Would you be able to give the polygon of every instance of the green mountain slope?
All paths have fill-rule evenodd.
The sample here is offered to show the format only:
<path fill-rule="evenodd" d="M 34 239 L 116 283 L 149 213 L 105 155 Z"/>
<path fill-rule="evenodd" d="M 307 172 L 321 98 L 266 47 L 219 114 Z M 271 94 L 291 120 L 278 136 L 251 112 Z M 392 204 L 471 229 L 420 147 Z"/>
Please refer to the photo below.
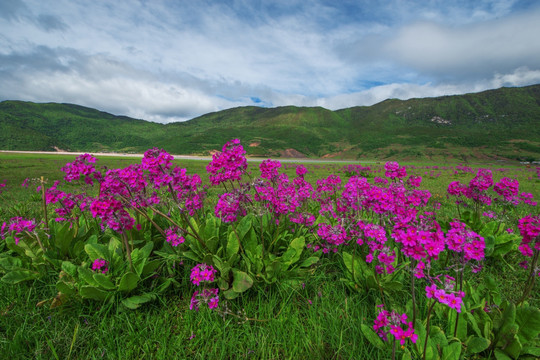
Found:
<path fill-rule="evenodd" d="M 506 158 L 534 160 L 540 159 L 540 85 L 517 88 L 504 88 L 472 94 L 405 100 L 390 99 L 377 104 L 332 111 L 319 107 L 301 107 L 289 106 L 273 108 L 241 107 L 207 114 L 183 123 L 160 124 L 114 115 L 77 105 L 52 103 L 44 104 L 16 101 L 0 102 L 0 148 L 8 150 L 53 150 L 57 148 L 74 151 L 105 151 L 140 152 L 155 146 L 176 154 L 207 154 L 214 150 L 219 150 L 224 143 L 233 138 L 240 138 L 249 155 L 257 156 L 331 157 L 355 159 L 360 157 L 383 158 L 457 158 L 465 160 L 472 158 Z"/>

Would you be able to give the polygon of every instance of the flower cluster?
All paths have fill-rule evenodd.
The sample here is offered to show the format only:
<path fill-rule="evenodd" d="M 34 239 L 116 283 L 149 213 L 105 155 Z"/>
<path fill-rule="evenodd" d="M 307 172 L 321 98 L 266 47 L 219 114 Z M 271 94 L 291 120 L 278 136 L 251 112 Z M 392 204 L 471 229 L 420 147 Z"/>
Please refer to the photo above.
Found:
<path fill-rule="evenodd" d="M 435 282 L 430 286 L 426 286 L 426 297 L 436 299 L 440 303 L 444 304 L 457 311 L 457 312 L 461 312 L 462 299 L 465 295 L 465 293 L 461 291 L 453 291 L 455 284 L 455 279 L 449 276 L 445 275 L 443 281 L 439 281 L 439 277 L 432 279 L 439 282 L 442 288 L 437 288 L 437 284 Z"/>
<path fill-rule="evenodd" d="M 398 162 L 396 162 L 392 161 L 388 162 L 384 165 L 385 171 L 385 176 L 391 179 L 402 179 L 406 177 L 407 175 L 406 168 L 404 167 L 399 166 Z"/>
<path fill-rule="evenodd" d="M 200 293 L 197 289 L 193 295 L 190 302 L 190 310 L 198 311 L 201 304 L 208 304 L 208 309 L 217 309 L 219 301 L 219 294 L 218 296 L 219 288 L 211 288 L 209 289 L 203 289 Z"/>
<path fill-rule="evenodd" d="M 450 229 L 446 235 L 446 242 L 448 249 L 464 255 L 464 261 L 474 260 L 481 261 L 484 257 L 485 242 L 483 237 L 482 237 L 473 231 L 467 229 L 465 224 L 458 221 L 450 222 Z"/>
<path fill-rule="evenodd" d="M 194 310 L 198 311 L 201 304 L 208 304 L 209 309 L 216 309 L 218 306 L 219 298 L 218 294 L 219 290 L 218 288 L 205 288 L 201 291 L 195 291 L 191 299 L 190 306 L 190 310 Z M 212 283 L 215 279 L 215 273 L 217 272 L 211 265 L 203 264 L 198 264 L 192 269 L 190 278 L 193 284 L 198 286 L 204 282 Z"/>
<path fill-rule="evenodd" d="M 232 139 L 224 145 L 221 153 L 213 155 L 213 159 L 207 167 L 207 171 L 209 174 L 209 178 L 212 185 L 218 185 L 229 180 L 240 180 L 247 168 L 247 160 L 244 155 L 246 153 L 239 140 L 237 139 Z"/>
<path fill-rule="evenodd" d="M 105 260 L 101 258 L 96 258 L 98 259 L 95 259 L 92 265 L 92 270 L 96 272 L 99 272 L 104 274 L 108 272 L 109 270 L 108 265 L 109 267 L 109 263 Z"/>
<path fill-rule="evenodd" d="M 213 266 L 205 264 L 199 264 L 192 268 L 190 278 L 193 284 L 198 286 L 202 282 L 213 282 L 215 279 L 215 274 L 217 270 L 213 268 Z"/>
<path fill-rule="evenodd" d="M 412 322 L 408 322 L 406 313 L 400 314 L 393 310 L 390 312 L 382 308 L 374 322 L 373 328 L 376 332 L 384 341 L 388 341 L 388 334 L 393 335 L 395 339 L 399 341 L 402 346 L 408 339 L 415 344 L 419 336 L 414 332 L 414 328 Z"/>
<path fill-rule="evenodd" d="M 93 185 L 93 181 L 91 175 L 94 175 L 94 178 L 98 179 L 100 174 L 101 173 L 97 172 L 94 166 L 96 159 L 88 153 L 77 156 L 77 157 L 73 163 L 67 163 L 61 170 L 66 173 L 64 179 L 68 182 L 79 180 L 81 176 L 84 176 L 84 182 L 90 185 Z"/>
<path fill-rule="evenodd" d="M 470 181 L 468 186 L 462 184 L 458 181 L 451 182 L 448 187 L 447 191 L 449 195 L 458 196 L 464 196 L 470 199 L 477 203 L 491 205 L 492 199 L 486 192 L 493 184 L 493 179 L 491 170 L 487 169 L 479 169 L 475 177 Z"/>
<path fill-rule="evenodd" d="M 176 247 L 185 242 L 185 239 L 182 234 L 179 228 L 177 227 L 172 227 L 165 230 L 166 237 L 166 241 L 172 245 L 174 247 Z"/>
<path fill-rule="evenodd" d="M 18 235 L 24 232 L 33 232 L 37 226 L 37 225 L 34 219 L 31 220 L 20 217 L 12 217 L 8 223 L 4 222 L 0 228 L 0 236 L 3 240 L 8 233 L 12 233 L 16 244 L 21 240 Z"/>
<path fill-rule="evenodd" d="M 520 233 L 523 238 L 519 247 L 520 252 L 525 256 L 529 257 L 533 256 L 534 251 L 540 251 L 540 215 L 533 216 L 529 215 L 519 220 L 519 224 L 518 226 Z"/>

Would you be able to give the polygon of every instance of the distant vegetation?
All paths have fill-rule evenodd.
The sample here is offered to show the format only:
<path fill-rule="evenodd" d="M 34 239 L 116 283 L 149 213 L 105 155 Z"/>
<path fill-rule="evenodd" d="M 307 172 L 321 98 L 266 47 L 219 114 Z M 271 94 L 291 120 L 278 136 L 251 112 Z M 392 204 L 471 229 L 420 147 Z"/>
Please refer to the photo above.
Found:
<path fill-rule="evenodd" d="M 265 157 L 327 157 L 345 159 L 376 158 L 415 159 L 428 158 L 432 160 L 451 159 L 466 161 L 473 159 L 509 159 L 527 161 L 540 160 L 540 85 L 517 88 L 504 88 L 472 94 L 406 100 L 389 99 L 377 104 L 332 111 L 319 107 L 301 107 L 289 106 L 273 108 L 241 107 L 207 114 L 189 121 L 164 125 L 110 114 L 78 105 L 50 103 L 45 104 L 17 101 L 0 102 L 0 148 L 7 150 L 61 150 L 99 152 L 141 152 L 152 147 L 158 147 L 175 154 L 208 154 L 232 138 L 240 138 L 249 155 Z"/>

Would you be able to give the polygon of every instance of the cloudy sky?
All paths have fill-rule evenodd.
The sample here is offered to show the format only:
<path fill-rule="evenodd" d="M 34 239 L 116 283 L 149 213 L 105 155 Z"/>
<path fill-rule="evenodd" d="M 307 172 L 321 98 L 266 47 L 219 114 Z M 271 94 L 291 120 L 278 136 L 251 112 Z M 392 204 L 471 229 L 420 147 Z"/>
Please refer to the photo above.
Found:
<path fill-rule="evenodd" d="M 521 86 L 540 83 L 540 1 L 526 1 L 376 0 L 232 0 L 228 1 L 184 0 L 0 0 L 0 100 L 18 100 L 74 103 L 117 114 L 159 122 L 183 121 L 210 112 L 238 106 L 251 105 L 274 107 L 283 105 L 316 106 L 335 109 L 359 105 L 370 105 L 388 98 L 410 98 L 474 92 L 505 86 Z"/>

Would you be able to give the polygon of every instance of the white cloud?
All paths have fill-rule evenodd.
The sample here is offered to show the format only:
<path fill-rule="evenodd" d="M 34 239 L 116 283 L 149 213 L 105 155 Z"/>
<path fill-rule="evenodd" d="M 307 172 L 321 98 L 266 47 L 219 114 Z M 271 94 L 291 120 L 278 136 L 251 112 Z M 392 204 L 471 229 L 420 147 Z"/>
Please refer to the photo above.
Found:
<path fill-rule="evenodd" d="M 207 1 L 93 1 L 57 0 L 53 6 L 39 0 L 17 1 L 0 4 L 0 99 L 71 102 L 111 112 L 159 122 L 186 120 L 208 112 L 243 105 L 263 104 L 271 106 L 287 105 L 322 106 L 333 109 L 375 103 L 391 97 L 405 98 L 464 93 L 502 86 L 526 85 L 540 81 L 540 44 L 535 37 L 540 31 L 540 10 L 517 1 L 422 1 L 360 1 L 290 0 L 253 2 L 248 0 L 223 2 Z M 255 104 L 251 97 L 262 100 Z"/>

